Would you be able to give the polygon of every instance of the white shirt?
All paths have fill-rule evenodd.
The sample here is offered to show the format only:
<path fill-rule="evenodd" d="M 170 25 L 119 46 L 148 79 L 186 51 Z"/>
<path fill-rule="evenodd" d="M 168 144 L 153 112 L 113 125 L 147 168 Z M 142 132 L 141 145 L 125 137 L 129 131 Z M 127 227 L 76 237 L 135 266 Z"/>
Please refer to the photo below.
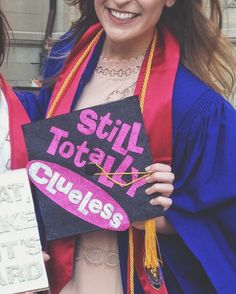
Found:
<path fill-rule="evenodd" d="M 8 107 L 5 95 L 4 94 L 0 88 L 0 173 L 6 172 L 6 171 L 10 169 L 10 164 L 11 150 L 10 145 L 9 126 L 9 118 Z"/>

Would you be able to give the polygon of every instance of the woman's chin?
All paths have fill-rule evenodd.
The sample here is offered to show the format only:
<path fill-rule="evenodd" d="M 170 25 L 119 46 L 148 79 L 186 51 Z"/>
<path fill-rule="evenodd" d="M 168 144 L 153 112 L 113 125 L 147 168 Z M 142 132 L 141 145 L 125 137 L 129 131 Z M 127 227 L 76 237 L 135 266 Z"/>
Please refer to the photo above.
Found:
<path fill-rule="evenodd" d="M 133 31 L 129 30 L 117 29 L 113 29 L 115 30 L 108 29 L 106 32 L 107 38 L 114 43 L 119 43 L 119 45 L 130 43 L 131 43 L 135 42 L 135 38 L 136 39 L 133 33 Z"/>

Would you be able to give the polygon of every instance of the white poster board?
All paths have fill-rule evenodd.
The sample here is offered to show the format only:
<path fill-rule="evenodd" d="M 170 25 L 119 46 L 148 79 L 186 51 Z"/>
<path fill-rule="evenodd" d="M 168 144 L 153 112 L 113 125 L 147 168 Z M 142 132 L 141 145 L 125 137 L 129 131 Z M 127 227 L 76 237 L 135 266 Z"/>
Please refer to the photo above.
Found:
<path fill-rule="evenodd" d="M 20 293 L 35 290 L 40 291 L 48 288 L 48 282 L 42 252 L 32 197 L 27 173 L 25 169 L 10 171 L 0 175 L 0 294 L 7 294 Z"/>

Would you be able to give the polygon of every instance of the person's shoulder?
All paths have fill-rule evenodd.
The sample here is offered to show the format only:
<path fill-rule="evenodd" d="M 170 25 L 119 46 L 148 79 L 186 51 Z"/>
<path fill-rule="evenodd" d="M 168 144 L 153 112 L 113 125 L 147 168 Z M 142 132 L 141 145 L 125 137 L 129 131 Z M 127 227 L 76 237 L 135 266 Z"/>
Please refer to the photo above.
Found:
<path fill-rule="evenodd" d="M 49 58 L 53 58 L 57 57 L 58 58 L 66 56 L 71 51 L 73 44 L 74 40 L 73 33 L 70 31 L 68 31 L 60 37 L 54 44 L 50 51 L 50 53 Z"/>
<path fill-rule="evenodd" d="M 55 42 L 49 53 L 46 64 L 45 63 L 44 71 L 43 75 L 44 79 L 49 79 L 60 72 L 66 60 L 72 49 L 74 42 L 74 37 L 71 31 L 66 32 L 63 36 L 61 36 L 59 40 Z"/>
<path fill-rule="evenodd" d="M 214 90 L 208 85 L 197 77 L 190 71 L 184 65 L 180 64 L 177 71 L 174 88 L 173 95 L 173 124 L 175 129 L 177 129 L 181 126 L 184 121 L 187 121 L 187 124 L 197 116 L 205 117 L 209 115 L 219 108 L 225 107 L 233 109 L 227 100 Z"/>

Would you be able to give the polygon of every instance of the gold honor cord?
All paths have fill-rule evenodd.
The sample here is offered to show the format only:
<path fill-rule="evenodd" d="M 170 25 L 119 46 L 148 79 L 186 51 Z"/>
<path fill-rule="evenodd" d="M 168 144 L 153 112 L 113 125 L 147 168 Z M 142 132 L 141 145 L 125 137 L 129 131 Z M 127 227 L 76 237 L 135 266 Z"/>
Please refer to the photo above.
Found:
<path fill-rule="evenodd" d="M 75 75 L 78 69 L 79 69 L 83 62 L 89 54 L 93 46 L 97 43 L 101 36 L 103 32 L 103 30 L 100 30 L 90 43 L 86 49 L 76 63 L 69 74 L 66 78 L 62 86 L 56 96 L 51 107 L 48 112 L 47 117 L 48 118 L 52 117 L 55 110 L 61 99 L 61 98 L 68 88 L 75 77 Z"/>
<path fill-rule="evenodd" d="M 145 253 L 144 262 L 145 268 L 150 269 L 156 270 L 159 265 L 157 254 L 156 241 L 156 226 L 155 219 L 145 220 Z M 144 105 L 146 94 L 148 83 L 150 77 L 151 69 L 153 61 L 155 49 L 157 45 L 157 34 L 154 34 L 149 54 L 143 83 L 142 90 L 139 103 L 140 103 L 141 112 L 143 113 L 144 109 Z M 133 229 L 132 224 L 129 228 L 129 261 L 130 277 L 129 281 L 130 285 L 130 294 L 134 294 L 134 242 Z M 148 233 L 149 236 L 147 236 L 147 231 Z"/>
<path fill-rule="evenodd" d="M 156 237 L 156 226 L 155 219 L 145 220 L 145 257 L 144 264 L 147 269 L 155 273 L 156 270 L 159 265 L 157 254 Z M 59 91 L 55 97 L 46 117 L 48 118 L 52 117 L 58 104 L 60 103 L 62 97 L 71 84 L 78 70 L 82 64 L 89 54 L 94 45 L 98 42 L 104 30 L 100 30 L 93 39 L 88 46 L 76 63 L 66 78 L 62 86 Z M 155 49 L 157 45 L 157 34 L 155 34 L 152 41 L 148 58 L 145 75 L 139 102 L 140 104 L 142 114 L 144 110 L 144 105 L 147 88 L 154 56 Z M 129 232 L 129 284 L 129 293 L 134 294 L 134 248 L 133 229 L 130 225 Z M 145 174 L 142 178 L 149 176 Z"/>

